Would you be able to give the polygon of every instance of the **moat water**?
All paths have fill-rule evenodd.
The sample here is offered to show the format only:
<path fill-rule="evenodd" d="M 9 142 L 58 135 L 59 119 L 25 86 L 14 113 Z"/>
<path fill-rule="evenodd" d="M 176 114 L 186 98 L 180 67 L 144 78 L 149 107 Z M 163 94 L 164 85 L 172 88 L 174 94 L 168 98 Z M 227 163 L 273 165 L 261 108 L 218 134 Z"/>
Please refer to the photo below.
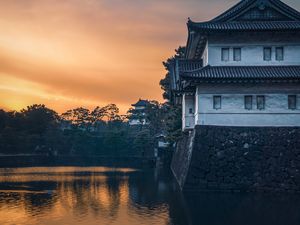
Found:
<path fill-rule="evenodd" d="M 153 169 L 141 170 L 125 168 L 85 167 L 34 167 L 30 168 L 12 168 L 0 169 L 0 225 L 111 225 L 217 225 L 296 225 L 300 225 L 300 196 L 292 195 L 251 194 L 233 193 L 216 193 L 184 194 L 180 192 L 171 172 L 165 169 Z"/>

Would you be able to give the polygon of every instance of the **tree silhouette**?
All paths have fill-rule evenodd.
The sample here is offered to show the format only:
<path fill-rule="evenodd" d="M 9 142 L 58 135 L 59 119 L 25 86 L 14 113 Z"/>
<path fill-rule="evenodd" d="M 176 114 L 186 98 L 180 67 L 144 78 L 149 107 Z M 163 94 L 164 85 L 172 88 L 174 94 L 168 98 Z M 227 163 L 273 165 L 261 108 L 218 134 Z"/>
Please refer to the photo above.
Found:
<path fill-rule="evenodd" d="M 51 126 L 55 126 L 58 124 L 59 118 L 58 114 L 54 111 L 48 108 L 44 105 L 39 104 L 35 104 L 30 106 L 29 106 L 25 109 L 21 109 L 21 113 L 24 118 L 25 124 L 28 130 L 29 130 L 33 133 L 38 134 L 42 134 Z"/>

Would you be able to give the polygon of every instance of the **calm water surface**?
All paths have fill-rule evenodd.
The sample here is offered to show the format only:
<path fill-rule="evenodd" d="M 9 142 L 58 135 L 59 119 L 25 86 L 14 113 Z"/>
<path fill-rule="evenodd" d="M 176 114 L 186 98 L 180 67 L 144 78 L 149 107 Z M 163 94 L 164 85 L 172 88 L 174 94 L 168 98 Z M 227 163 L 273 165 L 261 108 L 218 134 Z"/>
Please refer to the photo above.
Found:
<path fill-rule="evenodd" d="M 156 225 L 160 224 L 177 225 L 236 225 L 251 225 L 262 224 L 279 225 L 300 224 L 300 197 L 293 195 L 276 196 L 270 195 L 205 193 L 194 195 L 181 195 L 170 171 L 162 170 L 150 170 L 120 169 L 97 167 L 63 167 L 41 168 L 0 169 L 0 225 L 77 225 L 81 224 L 88 225 L 106 225 L 110 224 L 123 225 Z"/>

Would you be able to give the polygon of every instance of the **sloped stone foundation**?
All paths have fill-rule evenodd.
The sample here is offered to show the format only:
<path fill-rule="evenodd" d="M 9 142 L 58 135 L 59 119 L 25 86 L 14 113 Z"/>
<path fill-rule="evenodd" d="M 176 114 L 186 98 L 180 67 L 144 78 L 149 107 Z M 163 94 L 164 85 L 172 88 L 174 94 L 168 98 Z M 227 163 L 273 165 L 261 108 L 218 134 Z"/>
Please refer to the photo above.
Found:
<path fill-rule="evenodd" d="M 179 143 L 173 157 L 171 168 L 180 186 L 183 191 L 250 191 L 273 192 L 295 192 L 300 193 L 300 128 L 282 127 L 229 127 L 207 126 L 196 126 L 194 130 L 184 134 L 183 138 Z"/>

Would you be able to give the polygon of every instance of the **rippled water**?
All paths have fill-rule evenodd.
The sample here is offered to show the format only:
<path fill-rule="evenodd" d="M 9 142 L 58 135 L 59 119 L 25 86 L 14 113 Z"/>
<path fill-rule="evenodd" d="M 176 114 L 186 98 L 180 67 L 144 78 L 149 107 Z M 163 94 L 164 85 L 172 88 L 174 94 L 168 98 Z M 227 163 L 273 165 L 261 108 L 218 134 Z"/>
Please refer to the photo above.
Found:
<path fill-rule="evenodd" d="M 170 171 L 162 170 L 149 170 L 119 169 L 99 167 L 54 167 L 50 168 L 32 168 L 0 169 L 0 225 L 7 225 L 77 225 L 81 224 L 88 225 L 110 224 L 131 225 L 154 225 L 158 224 L 183 225 L 193 224 L 198 225 L 208 225 L 212 224 L 225 225 L 281 224 L 300 224 L 300 197 L 293 195 L 276 196 L 270 195 L 206 193 L 184 195 L 180 193 Z"/>

